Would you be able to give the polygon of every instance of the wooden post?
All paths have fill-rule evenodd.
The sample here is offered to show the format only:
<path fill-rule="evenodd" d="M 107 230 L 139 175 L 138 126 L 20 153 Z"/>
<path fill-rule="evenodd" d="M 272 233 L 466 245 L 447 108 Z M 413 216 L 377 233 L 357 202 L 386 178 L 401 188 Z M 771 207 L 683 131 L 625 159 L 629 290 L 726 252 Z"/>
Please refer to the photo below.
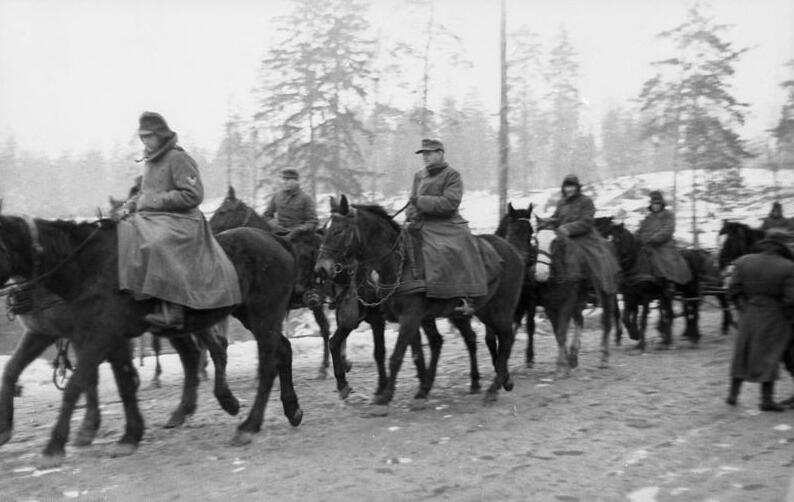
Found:
<path fill-rule="evenodd" d="M 505 0 L 501 0 L 500 40 L 501 76 L 500 111 L 499 144 L 499 161 L 498 184 L 499 208 L 497 217 L 500 219 L 507 205 L 507 189 L 509 165 L 509 138 L 507 82 L 506 39 L 506 9 Z"/>

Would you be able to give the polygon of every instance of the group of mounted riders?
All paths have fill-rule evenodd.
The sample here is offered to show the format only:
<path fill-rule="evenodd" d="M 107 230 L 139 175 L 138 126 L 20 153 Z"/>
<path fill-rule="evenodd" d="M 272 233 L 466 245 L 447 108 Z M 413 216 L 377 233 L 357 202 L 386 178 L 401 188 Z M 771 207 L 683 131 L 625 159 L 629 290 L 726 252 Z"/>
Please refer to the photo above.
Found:
<path fill-rule="evenodd" d="M 127 205 L 130 215 L 120 227 L 119 268 L 122 288 L 141 298 L 149 297 L 163 300 L 159 309 L 146 317 L 155 329 L 179 327 L 184 319 L 184 308 L 205 309 L 229 305 L 240 299 L 236 275 L 197 209 L 204 195 L 199 172 L 193 159 L 177 145 L 176 136 L 161 115 L 146 111 L 140 118 L 138 132 L 146 150 L 142 189 Z M 487 293 L 485 267 L 476 240 L 458 210 L 464 193 L 461 175 L 446 162 L 444 145 L 439 140 L 425 139 L 416 153 L 422 155 L 425 167 L 414 175 L 405 226 L 422 250 L 415 255 L 423 270 L 424 292 L 428 298 L 457 299 L 456 315 L 472 316 L 476 300 Z M 674 241 L 675 219 L 660 191 L 650 191 L 648 212 L 635 234 L 642 245 L 632 269 L 621 271 L 613 249 L 595 228 L 595 208 L 576 175 L 567 175 L 562 183 L 561 197 L 551 218 L 538 220 L 539 227 L 554 228 L 563 261 L 556 268 L 560 280 L 585 277 L 612 293 L 619 291 L 620 283 L 660 282 L 670 289 L 690 282 L 692 273 Z M 792 222 L 783 216 L 780 204 L 776 202 L 762 227 L 769 235 L 757 245 L 760 252 L 738 260 L 729 293 L 740 301 L 743 313 L 731 373 L 732 380 L 729 403 L 735 403 L 741 381 L 762 382 L 762 409 L 778 409 L 771 396 L 777 366 L 788 343 L 791 311 L 794 306 L 794 265 L 791 254 L 778 230 L 792 228 Z M 288 168 L 281 173 L 282 186 L 270 200 L 264 215 L 279 233 L 288 238 L 300 229 L 316 229 L 318 222 L 314 201 L 300 188 L 298 171 Z M 298 284 L 297 288 L 312 288 L 312 284 Z"/>

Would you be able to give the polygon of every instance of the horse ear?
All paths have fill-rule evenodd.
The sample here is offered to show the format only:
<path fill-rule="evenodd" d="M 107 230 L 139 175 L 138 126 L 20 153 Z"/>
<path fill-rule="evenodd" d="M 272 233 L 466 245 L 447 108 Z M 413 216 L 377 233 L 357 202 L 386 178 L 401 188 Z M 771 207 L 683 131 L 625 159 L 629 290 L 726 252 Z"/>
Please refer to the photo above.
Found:
<path fill-rule="evenodd" d="M 532 202 L 530 202 L 528 208 L 528 215 L 530 215 L 531 217 L 534 207 L 534 206 Z"/>
<path fill-rule="evenodd" d="M 236 199 L 236 193 L 233 187 L 230 185 L 228 188 L 228 190 L 226 198 L 229 199 Z"/>
<path fill-rule="evenodd" d="M 340 214 L 345 215 L 347 215 L 349 211 L 349 204 L 346 196 L 344 194 L 341 196 L 340 205 Z"/>
<path fill-rule="evenodd" d="M 507 212 L 510 218 L 514 218 L 515 216 L 515 210 L 513 207 L 511 202 L 508 202 Z"/>

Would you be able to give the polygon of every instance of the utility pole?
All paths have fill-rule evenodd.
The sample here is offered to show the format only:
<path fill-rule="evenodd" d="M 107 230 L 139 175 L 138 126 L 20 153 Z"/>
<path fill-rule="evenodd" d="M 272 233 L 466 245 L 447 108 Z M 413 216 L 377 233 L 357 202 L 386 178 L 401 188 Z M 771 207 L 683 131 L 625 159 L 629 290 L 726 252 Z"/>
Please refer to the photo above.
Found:
<path fill-rule="evenodd" d="M 498 217 L 500 219 L 507 205 L 507 189 L 509 165 L 509 137 L 508 133 L 509 129 L 508 118 L 508 99 L 507 92 L 508 88 L 507 79 L 506 42 L 506 0 L 501 0 L 500 43 L 501 71 L 500 114 L 499 141 L 499 159 L 498 190 L 499 206 Z"/>

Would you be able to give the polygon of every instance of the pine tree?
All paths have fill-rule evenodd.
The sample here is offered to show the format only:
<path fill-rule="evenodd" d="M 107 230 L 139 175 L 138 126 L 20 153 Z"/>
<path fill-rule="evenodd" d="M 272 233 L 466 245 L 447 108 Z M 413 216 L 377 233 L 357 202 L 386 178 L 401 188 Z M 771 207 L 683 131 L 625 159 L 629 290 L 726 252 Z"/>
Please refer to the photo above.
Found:
<path fill-rule="evenodd" d="M 543 174 L 549 178 L 557 180 L 567 173 L 572 172 L 585 168 L 581 163 L 582 159 L 575 157 L 574 152 L 575 145 L 579 136 L 579 114 L 581 106 L 581 102 L 577 85 L 579 66 L 576 60 L 576 53 L 568 38 L 567 32 L 561 28 L 557 43 L 552 49 L 547 69 L 547 77 L 551 90 L 548 97 L 551 104 L 551 121 L 550 170 Z"/>
<path fill-rule="evenodd" d="M 287 166 L 302 171 L 314 198 L 320 185 L 354 195 L 361 193 L 360 176 L 365 173 L 359 140 L 370 134 L 354 110 L 366 95 L 370 77 L 372 60 L 372 42 L 367 39 L 369 25 L 364 16 L 365 4 L 356 0 L 331 0 L 324 2 L 309 0 L 296 0 L 293 13 L 279 20 L 282 39 L 270 49 L 261 64 L 262 78 L 260 107 L 254 118 L 263 129 L 266 142 L 260 153 L 260 162 L 267 162 L 266 175 L 271 175 Z"/>

